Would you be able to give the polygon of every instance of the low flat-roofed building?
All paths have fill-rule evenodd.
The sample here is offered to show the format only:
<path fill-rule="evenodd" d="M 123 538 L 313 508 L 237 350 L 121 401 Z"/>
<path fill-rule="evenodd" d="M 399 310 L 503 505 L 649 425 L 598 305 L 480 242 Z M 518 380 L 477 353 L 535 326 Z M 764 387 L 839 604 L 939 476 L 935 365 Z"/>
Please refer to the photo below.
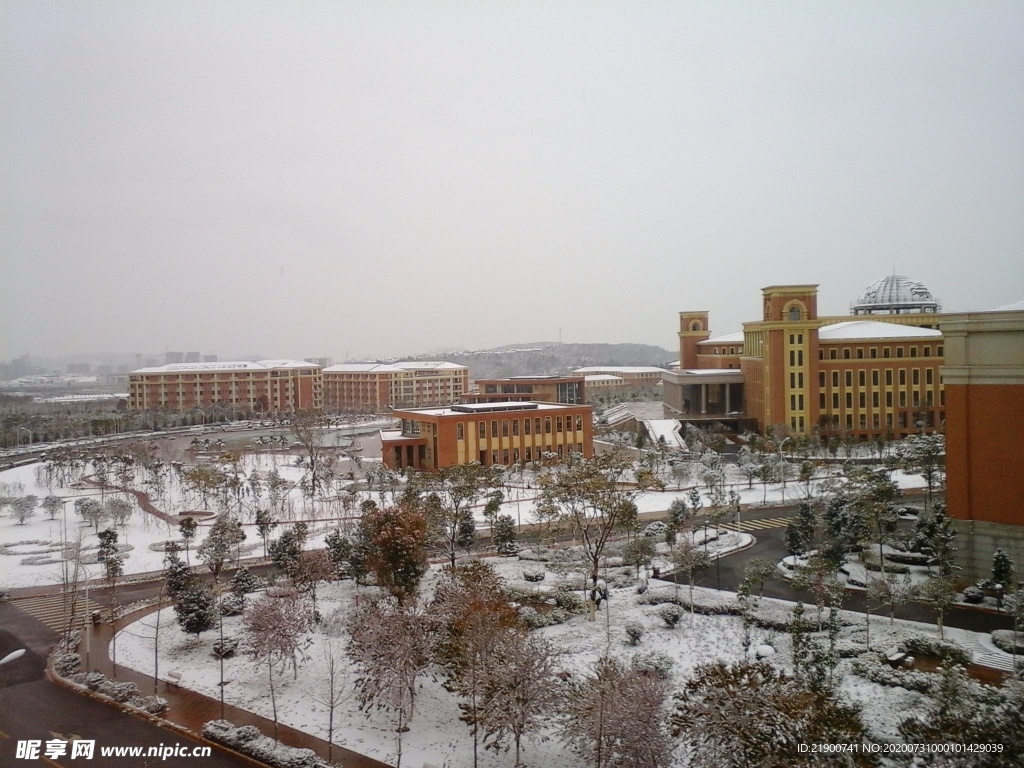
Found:
<path fill-rule="evenodd" d="M 477 380 L 475 390 L 464 395 L 463 402 L 504 402 L 519 401 L 550 402 L 566 404 L 581 404 L 586 402 L 585 381 L 584 376 L 525 375 L 513 377 Z"/>
<path fill-rule="evenodd" d="M 590 406 L 579 404 L 572 405 L 540 402 L 490 402 L 486 403 L 466 403 L 434 408 L 394 409 L 394 416 L 401 420 L 399 428 L 381 431 L 383 463 L 393 469 L 411 468 L 429 470 L 473 462 L 511 466 L 521 463 L 543 460 L 546 453 L 563 459 L 573 452 L 589 459 L 593 454 L 592 411 Z"/>

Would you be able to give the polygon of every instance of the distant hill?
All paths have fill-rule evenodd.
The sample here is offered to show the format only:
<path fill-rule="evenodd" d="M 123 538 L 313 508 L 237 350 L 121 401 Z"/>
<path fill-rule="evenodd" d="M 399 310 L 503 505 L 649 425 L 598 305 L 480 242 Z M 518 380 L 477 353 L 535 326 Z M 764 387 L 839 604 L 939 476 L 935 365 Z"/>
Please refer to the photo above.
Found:
<path fill-rule="evenodd" d="M 399 358 L 405 360 L 444 360 L 468 366 L 472 378 L 493 378 L 522 375 L 544 375 L 565 374 L 579 367 L 604 365 L 613 366 L 648 366 L 667 367 L 668 363 L 677 359 L 679 354 L 656 346 L 640 344 L 595 344 L 539 342 L 509 345 L 486 350 L 443 352 Z"/>

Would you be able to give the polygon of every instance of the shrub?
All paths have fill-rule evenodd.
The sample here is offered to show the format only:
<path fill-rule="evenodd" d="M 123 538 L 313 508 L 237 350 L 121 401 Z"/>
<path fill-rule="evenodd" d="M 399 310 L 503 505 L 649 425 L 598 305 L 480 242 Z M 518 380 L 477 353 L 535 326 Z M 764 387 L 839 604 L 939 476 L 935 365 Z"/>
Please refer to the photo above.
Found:
<path fill-rule="evenodd" d="M 130 682 L 117 682 L 106 680 L 96 688 L 97 692 L 110 698 L 120 703 L 126 703 L 132 699 L 138 697 L 140 693 L 137 684 Z"/>
<path fill-rule="evenodd" d="M 80 671 L 81 665 L 81 656 L 77 653 L 59 653 L 55 655 L 53 668 L 56 674 L 61 677 L 69 677 Z"/>
<path fill-rule="evenodd" d="M 672 604 L 664 606 L 657 611 L 658 616 L 662 619 L 668 628 L 675 628 L 683 616 L 683 611 L 679 606 Z"/>
<path fill-rule="evenodd" d="M 287 747 L 264 735 L 255 726 L 244 726 L 237 728 L 230 722 L 223 720 L 214 720 L 204 724 L 202 731 L 203 736 L 210 740 L 230 747 L 259 761 L 278 768 L 331 768 L 327 762 L 317 756 L 311 749 Z"/>
<path fill-rule="evenodd" d="M 912 565 L 925 566 L 935 562 L 935 558 L 925 553 L 909 552 L 890 552 L 885 554 L 885 560 L 894 563 L 899 563 L 907 565 Z"/>
<path fill-rule="evenodd" d="M 86 674 L 82 680 L 82 684 L 86 686 L 90 690 L 97 691 L 102 684 L 107 680 L 106 676 L 98 672 L 91 672 Z"/>
<path fill-rule="evenodd" d="M 223 638 L 225 639 L 216 641 L 213 645 L 212 655 L 217 658 L 221 658 L 226 659 L 231 658 L 236 654 L 239 644 L 239 640 L 235 638 Z"/>
<path fill-rule="evenodd" d="M 544 570 L 523 570 L 523 576 L 526 581 L 534 583 L 540 582 L 544 580 L 546 574 Z"/>
<path fill-rule="evenodd" d="M 660 538 L 664 536 L 668 530 L 668 525 L 663 521 L 653 521 L 644 528 L 643 535 L 649 538 Z"/>
<path fill-rule="evenodd" d="M 142 697 L 136 697 L 126 702 L 131 706 L 153 715 L 162 715 L 168 710 L 169 706 L 168 701 L 160 696 L 153 695 Z"/>
<path fill-rule="evenodd" d="M 560 588 L 553 591 L 551 594 L 556 606 L 571 614 L 581 614 L 584 610 L 584 603 L 581 597 L 574 591 L 564 588 Z"/>
<path fill-rule="evenodd" d="M 1011 630 L 996 630 L 992 632 L 992 639 L 995 646 L 1007 653 L 1014 654 L 1014 645 L 1016 645 L 1016 655 L 1024 655 L 1024 632 L 1017 632 L 1015 633 Z"/>
<path fill-rule="evenodd" d="M 627 622 L 624 628 L 630 644 L 635 646 L 639 644 L 644 633 L 644 626 L 638 622 Z"/>
<path fill-rule="evenodd" d="M 657 652 L 639 653 L 633 657 L 632 664 L 635 670 L 642 674 L 646 674 L 663 679 L 667 679 L 670 677 L 672 668 L 674 665 L 674 660 L 665 654 Z"/>
<path fill-rule="evenodd" d="M 939 678 L 932 674 L 891 668 L 881 654 L 872 652 L 863 654 L 852 661 L 852 672 L 872 682 L 889 687 L 901 687 L 928 695 L 932 695 L 937 688 Z"/>
<path fill-rule="evenodd" d="M 245 605 L 245 599 L 244 594 L 241 594 L 232 592 L 225 595 L 220 602 L 220 608 L 223 616 L 237 616 L 243 613 Z"/>
<path fill-rule="evenodd" d="M 964 601 L 970 604 L 980 604 L 984 602 L 985 594 L 983 590 L 975 586 L 970 586 L 964 589 Z"/>
<path fill-rule="evenodd" d="M 899 643 L 904 651 L 913 655 L 932 656 L 942 659 L 944 663 L 966 666 L 970 664 L 972 660 L 971 654 L 959 645 L 952 642 L 924 637 L 911 637 Z"/>

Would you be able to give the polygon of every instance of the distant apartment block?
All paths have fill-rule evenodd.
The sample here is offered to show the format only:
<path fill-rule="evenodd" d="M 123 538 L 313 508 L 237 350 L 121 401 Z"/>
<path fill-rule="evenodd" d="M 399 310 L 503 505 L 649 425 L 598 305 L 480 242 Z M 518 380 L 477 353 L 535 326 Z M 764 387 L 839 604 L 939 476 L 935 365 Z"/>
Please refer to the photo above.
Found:
<path fill-rule="evenodd" d="M 584 376 L 555 376 L 534 375 L 502 378 L 476 380 L 476 389 L 464 395 L 463 402 L 503 402 L 520 401 L 549 402 L 565 404 L 582 404 L 586 402 L 585 381 Z"/>
<path fill-rule="evenodd" d="M 613 395 L 646 390 L 661 389 L 663 373 L 667 370 L 658 367 L 642 366 L 592 366 L 575 369 L 572 374 L 584 377 L 586 387 L 591 398 L 596 400 Z"/>
<path fill-rule="evenodd" d="M 321 368 L 305 361 L 287 360 L 265 360 L 257 362 L 180 363 L 140 369 L 129 374 L 129 408 L 136 410 L 162 409 L 181 410 L 210 407 L 217 404 L 263 412 L 286 412 L 309 408 L 323 408 Z"/>
<path fill-rule="evenodd" d="M 592 412 L 590 406 L 527 402 L 458 403 L 447 407 L 394 410 L 394 416 L 402 421 L 399 429 L 381 430 L 383 463 L 393 469 L 411 468 L 429 470 L 473 462 L 489 465 L 511 466 L 523 462 L 542 461 L 546 453 L 563 459 L 571 452 L 589 458 L 593 455 Z"/>
<path fill-rule="evenodd" d="M 330 411 L 379 412 L 392 408 L 423 407 L 458 403 L 469 388 L 469 368 L 445 361 L 412 361 L 387 364 L 367 363 L 346 363 L 323 368 L 324 400 L 325 408 Z"/>

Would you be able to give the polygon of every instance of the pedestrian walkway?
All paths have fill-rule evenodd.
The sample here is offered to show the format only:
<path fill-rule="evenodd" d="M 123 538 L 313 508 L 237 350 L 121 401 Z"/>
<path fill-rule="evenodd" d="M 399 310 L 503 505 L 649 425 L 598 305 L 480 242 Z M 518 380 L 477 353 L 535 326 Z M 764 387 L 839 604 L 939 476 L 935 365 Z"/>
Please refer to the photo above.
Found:
<path fill-rule="evenodd" d="M 741 521 L 739 527 L 739 532 L 746 532 L 784 527 L 788 525 L 794 516 L 779 517 L 757 520 Z M 719 527 L 735 532 L 737 531 L 737 527 L 735 523 L 723 523 Z"/>
<path fill-rule="evenodd" d="M 184 727 L 195 734 L 201 734 L 204 722 L 224 718 L 237 726 L 254 725 L 267 735 L 272 737 L 275 731 L 273 721 L 226 703 L 222 708 L 219 701 L 163 680 L 154 680 L 152 676 L 144 675 L 121 665 L 115 666 L 110 660 L 108 650 L 114 633 L 147 614 L 157 610 L 155 606 L 136 611 L 118 620 L 115 627 L 106 622 L 87 626 L 88 639 L 83 639 L 83 644 L 91 643 L 89 667 L 119 681 L 135 682 L 143 695 L 156 694 L 168 700 L 169 708 L 163 718 Z M 331 750 L 327 742 L 279 723 L 278 728 L 279 740 L 287 746 L 309 748 L 326 760 L 332 754 L 334 764 L 346 768 L 388 768 L 386 764 L 336 745 Z"/>
<path fill-rule="evenodd" d="M 61 633 L 66 630 L 70 621 L 73 628 L 81 628 L 93 611 L 101 610 L 101 606 L 91 600 L 86 600 L 84 594 L 79 594 L 75 599 L 68 593 L 51 594 L 12 599 L 14 606 L 35 618 L 54 631 Z M 74 617 L 69 616 L 73 608 Z"/>

